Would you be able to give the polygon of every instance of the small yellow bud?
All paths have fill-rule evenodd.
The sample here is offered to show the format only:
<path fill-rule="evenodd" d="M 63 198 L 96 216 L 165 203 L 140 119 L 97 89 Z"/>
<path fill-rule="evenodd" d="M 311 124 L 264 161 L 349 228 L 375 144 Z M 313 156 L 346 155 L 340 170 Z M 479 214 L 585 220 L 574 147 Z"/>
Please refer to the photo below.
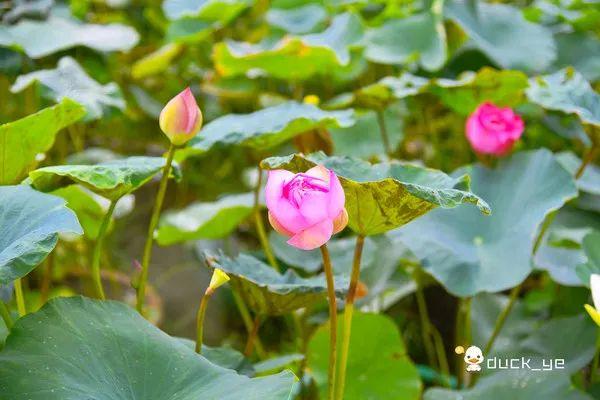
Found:
<path fill-rule="evenodd" d="M 306 104 L 317 106 L 320 104 L 320 99 L 318 96 L 314 95 L 308 95 L 304 97 L 303 102 Z"/>
<path fill-rule="evenodd" d="M 213 290 L 213 291 L 224 284 L 230 280 L 230 278 L 226 273 L 219 269 L 215 268 L 213 272 L 213 274 L 210 281 L 208 289 Z"/>

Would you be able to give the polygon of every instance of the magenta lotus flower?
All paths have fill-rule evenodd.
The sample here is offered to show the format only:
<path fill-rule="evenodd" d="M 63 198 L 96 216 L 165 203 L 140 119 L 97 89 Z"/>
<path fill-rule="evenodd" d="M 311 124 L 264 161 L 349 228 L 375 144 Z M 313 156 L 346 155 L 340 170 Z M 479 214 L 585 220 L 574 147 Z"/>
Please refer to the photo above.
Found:
<path fill-rule="evenodd" d="M 281 234 L 290 237 L 287 243 L 300 249 L 311 250 L 319 247 L 326 243 L 332 235 L 339 232 L 347 225 L 348 215 L 345 209 L 345 194 L 337 176 L 333 172 L 322 166 L 316 166 L 303 173 L 294 174 L 286 170 L 270 170 L 266 187 L 266 202 L 269 213 L 269 220 L 274 229 Z"/>
<path fill-rule="evenodd" d="M 475 152 L 482 154 L 492 154 L 498 156 L 504 155 L 511 150 L 514 144 L 522 135 L 524 128 L 524 123 L 520 116 L 509 107 L 501 108 L 489 102 L 485 102 L 478 106 L 477 108 L 469 117 L 466 124 L 466 136 Z"/>
<path fill-rule="evenodd" d="M 183 145 L 198 133 L 202 125 L 203 118 L 201 112 L 189 87 L 188 87 L 168 102 L 161 112 L 159 118 L 159 124 L 161 129 L 169 139 L 173 145 L 178 146 Z"/>

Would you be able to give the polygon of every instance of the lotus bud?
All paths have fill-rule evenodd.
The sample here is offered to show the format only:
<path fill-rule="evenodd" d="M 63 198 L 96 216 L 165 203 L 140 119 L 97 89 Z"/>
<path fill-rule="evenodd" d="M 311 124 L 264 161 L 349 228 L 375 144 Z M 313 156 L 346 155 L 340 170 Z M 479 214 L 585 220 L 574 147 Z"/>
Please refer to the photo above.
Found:
<path fill-rule="evenodd" d="M 173 145 L 180 146 L 186 143 L 198 133 L 202 125 L 203 119 L 201 112 L 189 87 L 168 102 L 161 112 L 159 118 L 159 124 L 161 129 L 169 139 Z"/>
<path fill-rule="evenodd" d="M 590 279 L 590 283 L 593 301 L 594 306 L 593 307 L 587 304 L 583 305 L 591 317 L 598 326 L 600 326 L 600 274 L 591 274 Z"/>
<path fill-rule="evenodd" d="M 320 98 L 318 96 L 312 94 L 305 96 L 303 99 L 303 103 L 316 106 L 319 106 L 320 102 Z"/>
<path fill-rule="evenodd" d="M 208 287 L 206 291 L 208 292 L 212 292 L 230 280 L 230 278 L 226 273 L 219 269 L 215 268 Z"/>

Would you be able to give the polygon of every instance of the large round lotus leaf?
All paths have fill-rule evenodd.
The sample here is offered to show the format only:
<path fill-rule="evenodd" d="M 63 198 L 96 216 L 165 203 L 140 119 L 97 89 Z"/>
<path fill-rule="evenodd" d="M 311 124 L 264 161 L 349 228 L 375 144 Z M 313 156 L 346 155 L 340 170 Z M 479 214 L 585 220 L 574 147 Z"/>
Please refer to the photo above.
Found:
<path fill-rule="evenodd" d="M 163 213 L 160 220 L 156 240 L 161 245 L 169 245 L 189 240 L 206 239 L 219 239 L 227 236 L 242 222 L 252 214 L 254 209 L 254 193 L 245 193 L 225 196 L 214 202 L 196 202 L 181 210 L 170 210 Z"/>
<path fill-rule="evenodd" d="M 542 26 L 527 21 L 519 9 L 508 5 L 462 0 L 450 0 L 445 2 L 445 15 L 458 24 L 467 34 L 474 45 L 489 56 L 496 64 L 508 69 L 519 69 L 532 72 L 545 70 L 554 60 L 556 56 L 556 50 L 551 31 Z"/>
<path fill-rule="evenodd" d="M 565 67 L 572 66 L 585 77 L 588 81 L 596 81 L 600 79 L 600 40 L 592 32 L 566 32 L 555 35 L 558 53 L 556 62 L 551 70 L 557 70 Z"/>
<path fill-rule="evenodd" d="M 177 159 L 182 159 L 190 155 L 204 153 L 213 147 L 239 145 L 245 146 L 264 151 L 280 144 L 302 133 L 321 127 L 348 127 L 354 124 L 353 114 L 352 110 L 338 111 L 326 111 L 312 105 L 294 102 L 288 102 L 260 110 L 250 114 L 230 114 L 219 118 L 209 123 L 190 141 L 186 147 L 178 151 Z"/>
<path fill-rule="evenodd" d="M 18 320 L 10 334 L 0 355 L 0 388 L 3 395 L 11 399 L 52 400 L 79 400 L 84 399 L 111 400 L 184 400 L 193 399 L 236 400 L 240 398 L 258 400 L 288 400 L 294 383 L 294 376 L 290 371 L 263 378 L 252 379 L 211 363 L 179 340 L 169 336 L 152 325 L 125 304 L 111 301 L 99 301 L 78 297 L 53 299 L 39 311 Z"/>
<path fill-rule="evenodd" d="M 600 167 L 599 167 L 592 163 L 592 164 L 587 165 L 581 177 L 577 179 L 576 184 L 581 191 L 595 195 L 600 195 Z M 570 172 L 574 177 L 582 162 L 576 155 L 569 151 L 565 151 L 557 154 L 556 156 L 561 165 Z"/>
<path fill-rule="evenodd" d="M 216 20 L 225 21 L 230 19 L 241 12 L 252 3 L 248 0 L 164 0 L 162 7 L 164 12 L 168 19 L 174 20 L 184 17 L 199 17 L 208 20 Z"/>
<path fill-rule="evenodd" d="M 600 94 L 594 91 L 590 84 L 581 74 L 571 68 L 566 68 L 552 74 L 530 79 L 530 86 L 527 90 L 527 95 L 530 101 L 550 110 L 555 110 L 570 114 L 576 114 L 583 123 L 593 125 L 597 127 L 600 126 Z"/>
<path fill-rule="evenodd" d="M 103 85 L 92 78 L 86 72 L 73 58 L 66 56 L 59 60 L 56 69 L 41 69 L 18 77 L 11 88 L 11 93 L 19 93 L 37 81 L 45 90 L 41 93 L 44 97 L 58 102 L 65 98 L 70 98 L 84 106 L 87 112 L 86 119 L 90 120 L 99 119 L 106 113 L 115 109 L 124 110 L 126 105 L 119 86 L 113 82 Z"/>
<path fill-rule="evenodd" d="M 67 233 L 82 234 L 83 232 L 74 212 L 67 208 L 64 200 L 58 197 L 38 192 L 25 185 L 17 186 L 0 186 L 0 284 L 6 284 L 26 275 L 45 259 L 48 254 L 53 250 L 58 240 L 58 233 Z"/>
<path fill-rule="evenodd" d="M 328 157 L 321 153 L 315 153 L 306 157 L 296 154 L 284 157 L 271 157 L 262 161 L 261 166 L 266 169 L 285 169 L 295 172 L 303 172 L 318 164 L 322 165 L 334 171 L 339 177 L 345 192 L 347 209 L 349 216 L 349 227 L 358 233 L 365 235 L 373 235 L 385 232 L 403 225 L 437 207 L 452 208 L 464 203 L 475 204 L 481 212 L 488 214 L 490 210 L 485 201 L 469 191 L 469 178 L 465 175 L 452 178 L 440 171 L 397 162 L 374 164 L 358 159 L 349 157 Z"/>
<path fill-rule="evenodd" d="M 279 28 L 293 34 L 303 34 L 311 32 L 323 23 L 327 17 L 327 11 L 320 5 L 314 3 L 292 8 L 272 8 L 267 11 L 266 16 L 266 20 L 271 26 Z"/>
<path fill-rule="evenodd" d="M 127 51 L 136 45 L 139 39 L 139 35 L 133 28 L 119 24 L 108 24 L 104 25 L 90 24 L 83 24 L 74 19 L 68 19 L 56 16 L 52 16 L 43 21 L 24 20 L 14 25 L 6 25 L 0 26 L 0 47 L 15 47 L 22 50 L 31 58 L 41 58 L 51 54 L 78 46 L 85 46 L 98 51 Z"/>
<path fill-rule="evenodd" d="M 482 102 L 489 101 L 499 106 L 506 106 L 513 107 L 522 102 L 528 83 L 526 75 L 520 71 L 502 70 L 497 70 L 488 67 L 484 67 L 476 73 L 469 71 L 461 74 L 457 80 L 441 78 L 433 80 L 429 90 L 441 99 L 443 103 L 457 112 L 466 116 L 473 112 Z"/>
<path fill-rule="evenodd" d="M 379 27 L 369 30 L 366 35 L 365 56 L 370 61 L 386 64 L 408 64 L 418 61 L 423 68 L 429 71 L 439 70 L 445 63 L 447 56 L 446 34 L 441 14 L 441 2 L 436 0 L 431 10 L 419 14 L 415 14 L 408 17 L 391 19 Z"/>
<path fill-rule="evenodd" d="M 355 313 L 353 317 L 344 396 L 344 400 L 415 400 L 420 398 L 422 386 L 417 369 L 408 356 L 403 340 L 394 322 L 387 316 L 372 314 Z M 319 328 L 309 342 L 307 355 L 308 359 L 308 367 L 318 386 L 321 398 L 325 399 L 327 394 L 327 380 L 329 345 L 329 325 L 325 324 Z M 343 330 L 343 318 L 339 318 L 338 323 L 338 333 Z M 338 334 L 338 350 L 341 345 L 341 336 Z"/>
<path fill-rule="evenodd" d="M 424 269 L 435 277 L 453 294 L 459 296 L 470 296 L 482 292 L 498 292 L 515 286 L 522 282 L 532 270 L 531 254 L 538 228 L 548 213 L 558 209 L 567 201 L 578 194 L 572 177 L 556 160 L 552 153 L 546 150 L 519 153 L 501 161 L 496 169 L 489 169 L 478 164 L 457 170 L 456 175 L 470 174 L 475 191 L 488 201 L 494 211 L 492 216 L 484 218 L 476 210 L 466 207 L 461 207 L 455 210 L 436 210 L 397 231 L 400 238 L 415 254 L 421 261 Z"/>
<path fill-rule="evenodd" d="M 68 99 L 64 99 L 60 104 L 42 110 L 19 120 L 0 125 L 0 141 L 2 145 L 2 151 L 0 151 L 0 185 L 14 184 L 19 183 L 29 170 L 37 164 L 36 155 L 47 152 L 52 146 L 58 132 L 62 129 L 82 118 L 85 113 L 84 107 Z"/>
<path fill-rule="evenodd" d="M 331 71 L 350 64 L 350 48 L 359 44 L 363 35 L 363 28 L 362 21 L 358 15 L 353 13 L 343 13 L 334 17 L 329 27 L 324 32 L 300 36 L 287 36 L 274 43 L 269 40 L 259 44 L 231 41 L 215 44 L 213 55 L 215 63 L 215 69 L 223 76 L 233 76 L 244 75 L 252 71 L 259 71 L 272 77 L 281 79 L 300 80 L 309 78 L 316 74 L 330 74 Z"/>
<path fill-rule="evenodd" d="M 250 308 L 259 315 L 282 315 L 300 308 L 307 307 L 316 302 L 326 299 L 327 293 L 326 279 L 324 275 L 302 278 L 290 269 L 281 275 L 270 266 L 247 254 L 241 254 L 235 258 L 230 258 L 221 254 L 217 255 L 206 254 L 209 265 L 222 270 L 228 274 L 235 289 L 239 291 Z M 336 276 L 334 280 L 335 290 L 338 297 L 344 297 L 347 291 L 350 280 L 346 277 Z"/>
<path fill-rule="evenodd" d="M 529 400 L 533 399 L 556 400 L 592 400 L 592 397 L 576 389 L 572 384 L 568 373 L 556 371 L 552 372 L 532 371 L 524 369 L 505 371 L 481 378 L 473 388 L 460 391 L 436 388 L 425 391 L 424 400 Z"/>
<path fill-rule="evenodd" d="M 529 312 L 521 301 L 517 301 L 498 336 L 490 353 L 484 354 L 486 359 L 524 357 L 530 360 L 530 367 L 542 369 L 544 360 L 555 359 L 564 359 L 564 372 L 575 373 L 588 364 L 594 356 L 594 345 L 596 338 L 596 327 L 587 315 L 580 314 L 573 316 L 555 318 L 542 322 L 540 315 Z M 483 349 L 493 331 L 496 321 L 502 310 L 506 307 L 508 300 L 507 296 L 485 293 L 473 298 L 471 313 L 473 340 L 472 344 L 476 345 Z M 485 368 L 487 364 L 483 364 L 482 374 L 502 373 L 506 370 Z"/>
<path fill-rule="evenodd" d="M 82 185 L 97 194 L 111 200 L 117 200 L 125 195 L 130 194 L 149 181 L 157 174 L 162 171 L 166 161 L 164 157 L 154 157 L 137 156 L 91 165 L 67 165 L 44 167 L 29 173 L 29 183 L 35 188 L 42 191 L 51 191 L 75 183 Z M 170 171 L 175 177 L 179 177 L 179 168 L 175 166 Z"/>

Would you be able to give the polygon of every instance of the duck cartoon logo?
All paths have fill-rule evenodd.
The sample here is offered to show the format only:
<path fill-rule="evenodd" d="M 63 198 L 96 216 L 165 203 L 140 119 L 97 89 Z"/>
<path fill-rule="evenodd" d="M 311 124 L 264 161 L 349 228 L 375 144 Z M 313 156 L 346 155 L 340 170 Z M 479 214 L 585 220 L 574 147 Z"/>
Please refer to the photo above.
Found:
<path fill-rule="evenodd" d="M 456 354 L 464 354 L 464 360 L 467 364 L 466 369 L 467 372 L 480 372 L 481 368 L 480 364 L 484 361 L 484 357 L 482 351 L 479 347 L 475 346 L 470 346 L 465 350 L 463 346 L 457 346 L 455 349 Z"/>

